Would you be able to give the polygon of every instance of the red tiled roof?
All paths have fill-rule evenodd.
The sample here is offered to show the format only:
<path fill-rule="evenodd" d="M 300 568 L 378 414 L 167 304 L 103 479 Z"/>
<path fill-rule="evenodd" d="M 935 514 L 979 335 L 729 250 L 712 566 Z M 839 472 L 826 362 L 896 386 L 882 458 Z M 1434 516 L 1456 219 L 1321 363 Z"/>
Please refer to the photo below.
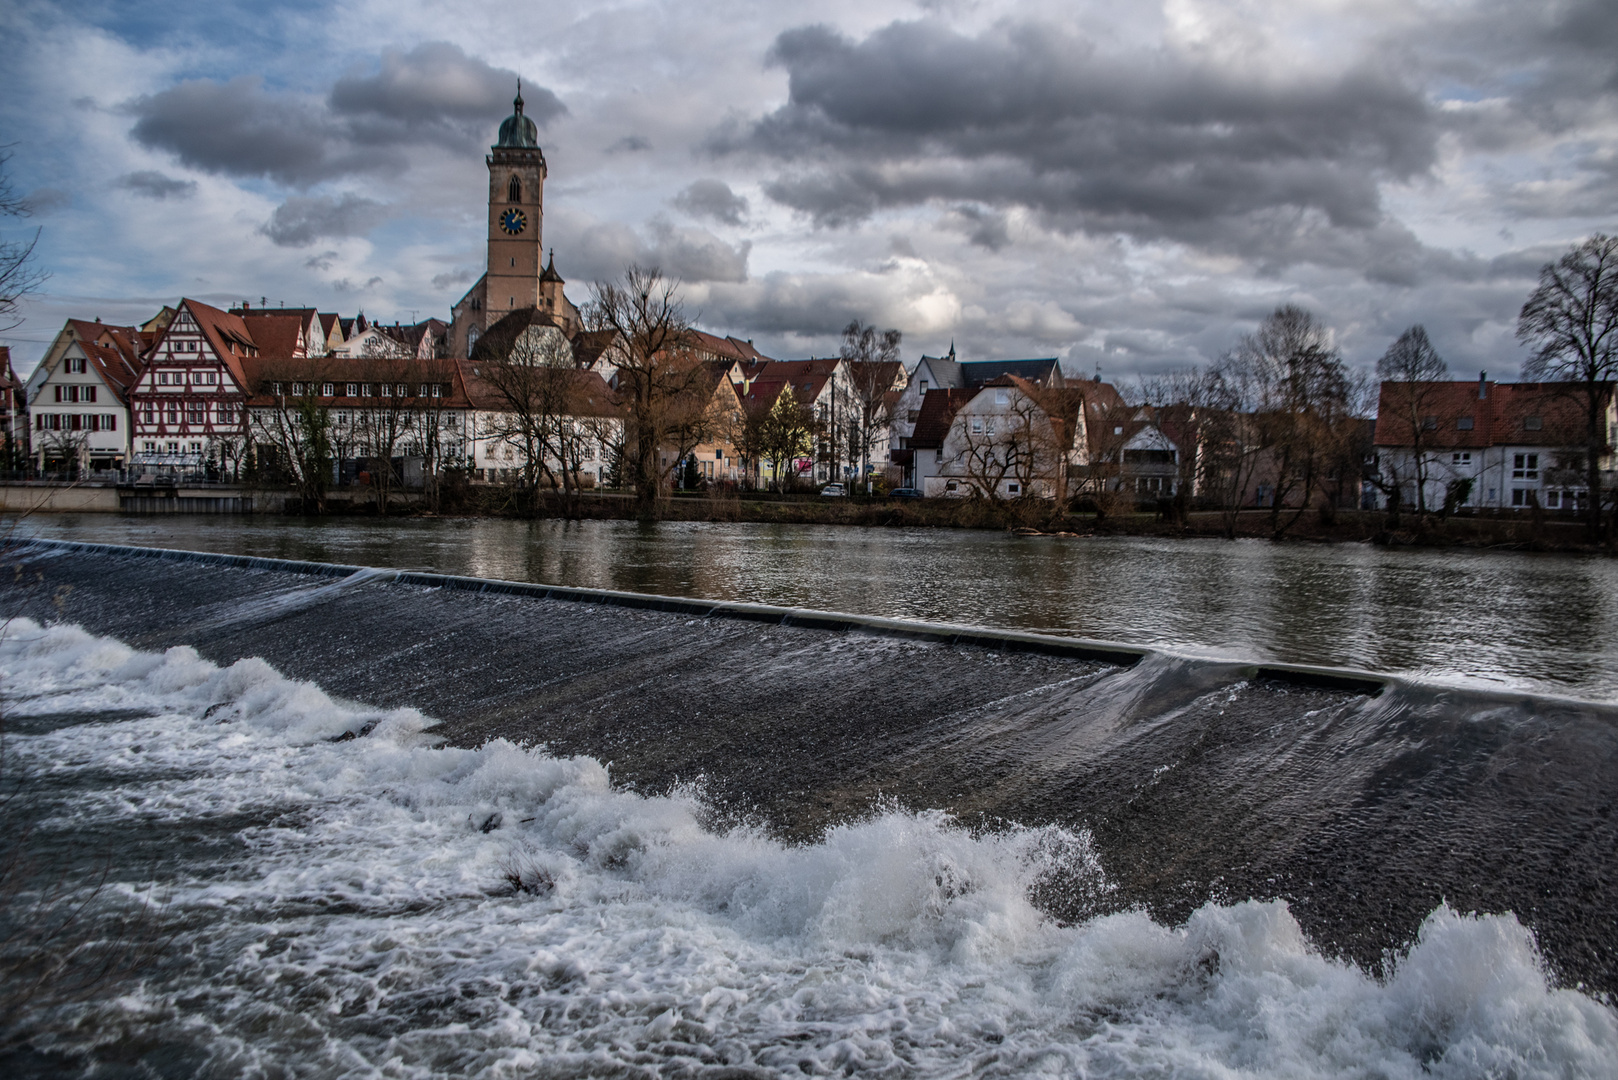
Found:
<path fill-rule="evenodd" d="M 1586 442 L 1586 406 L 1580 384 L 1560 383 L 1484 383 L 1485 396 L 1479 399 L 1479 381 L 1418 383 L 1419 405 L 1423 420 L 1430 416 L 1436 426 L 1423 439 L 1428 445 L 1448 449 L 1474 449 L 1502 445 L 1579 446 Z M 1411 446 L 1414 442 L 1408 392 L 1401 382 L 1383 382 L 1380 389 L 1374 440 L 1375 446 Z M 1532 430 L 1527 426 L 1532 418 L 1538 421 L 1540 429 Z M 1467 418 L 1471 421 L 1470 429 L 1460 426 Z"/>
<path fill-rule="evenodd" d="M 964 389 L 934 389 L 926 391 L 910 441 L 911 448 L 934 448 L 941 447 L 950 430 L 955 416 L 979 391 Z"/>
<path fill-rule="evenodd" d="M 249 328 L 253 341 L 261 356 L 268 358 L 290 358 L 296 356 L 300 347 L 307 349 L 307 342 L 300 345 L 300 335 L 308 324 L 302 315 L 270 311 L 251 311 L 241 316 L 244 325 Z"/>
<path fill-rule="evenodd" d="M 191 299 L 182 298 L 180 306 L 188 310 L 217 355 L 227 368 L 239 386 L 246 387 L 246 377 L 241 365 L 241 359 L 256 348 L 250 331 L 240 317 Z M 153 343 L 154 347 L 164 339 L 174 326 L 172 321 Z M 241 351 L 233 351 L 233 344 Z"/>
<path fill-rule="evenodd" d="M 420 361 L 415 358 L 272 357 L 262 356 L 240 359 L 251 407 L 267 407 L 275 402 L 270 390 L 272 382 L 312 381 L 333 383 L 336 394 L 326 400 L 334 407 L 379 406 L 384 399 L 377 397 L 347 397 L 346 392 L 348 382 L 377 382 L 405 383 L 415 388 L 424 383 L 449 383 L 452 388 L 449 396 L 433 399 L 437 408 L 466 408 L 470 403 L 462 374 L 454 360 Z"/>
<path fill-rule="evenodd" d="M 600 375 L 595 371 L 562 369 L 573 382 L 570 391 L 574 404 L 569 415 L 610 417 L 619 415 L 622 410 L 620 401 Z M 507 405 L 502 394 L 481 375 L 481 370 L 490 363 L 483 361 L 453 360 L 444 362 L 453 365 L 457 370 L 467 400 L 473 408 L 485 411 L 504 411 Z"/>

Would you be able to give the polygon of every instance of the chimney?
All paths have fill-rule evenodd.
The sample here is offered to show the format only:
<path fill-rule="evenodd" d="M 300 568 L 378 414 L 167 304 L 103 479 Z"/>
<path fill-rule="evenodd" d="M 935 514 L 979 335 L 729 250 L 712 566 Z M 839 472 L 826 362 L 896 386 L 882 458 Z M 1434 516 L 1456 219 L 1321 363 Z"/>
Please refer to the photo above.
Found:
<path fill-rule="evenodd" d="M 1478 396 L 1479 401 L 1487 399 L 1487 375 L 1486 371 L 1480 371 L 1480 375 L 1478 385 Z"/>

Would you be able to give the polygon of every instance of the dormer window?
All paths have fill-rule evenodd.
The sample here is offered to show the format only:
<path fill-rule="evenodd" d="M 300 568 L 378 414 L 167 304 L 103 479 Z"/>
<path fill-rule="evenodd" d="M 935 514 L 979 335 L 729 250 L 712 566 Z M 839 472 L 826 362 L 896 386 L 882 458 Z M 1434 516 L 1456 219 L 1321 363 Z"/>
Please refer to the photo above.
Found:
<path fill-rule="evenodd" d="M 508 185 L 508 201 L 514 203 L 520 203 L 522 200 L 522 185 L 518 176 L 514 174 L 510 178 Z"/>

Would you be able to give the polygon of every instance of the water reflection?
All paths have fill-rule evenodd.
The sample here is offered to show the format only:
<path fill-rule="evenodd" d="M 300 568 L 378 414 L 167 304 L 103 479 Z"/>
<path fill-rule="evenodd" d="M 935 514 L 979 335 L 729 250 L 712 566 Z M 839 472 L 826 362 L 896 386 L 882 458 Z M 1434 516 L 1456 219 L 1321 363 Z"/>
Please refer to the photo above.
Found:
<path fill-rule="evenodd" d="M 1360 545 L 1274 545 L 1257 541 L 1171 541 L 1140 538 L 1021 539 L 998 533 L 732 524 L 460 520 L 344 521 L 208 518 L 125 518 L 63 515 L 28 519 L 19 531 L 35 535 L 440 571 L 479 576 L 748 601 L 1017 628 L 1142 643 L 1213 654 L 1347 665 L 1445 678 L 1462 677 L 1604 699 L 1618 699 L 1618 563 L 1598 558 L 1461 551 L 1392 551 Z"/>

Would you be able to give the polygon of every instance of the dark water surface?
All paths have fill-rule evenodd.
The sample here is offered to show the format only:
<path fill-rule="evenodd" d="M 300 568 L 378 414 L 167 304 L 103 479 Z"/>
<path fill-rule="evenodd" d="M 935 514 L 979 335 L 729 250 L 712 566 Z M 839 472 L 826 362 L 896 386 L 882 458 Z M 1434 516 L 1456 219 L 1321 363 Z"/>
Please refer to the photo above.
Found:
<path fill-rule="evenodd" d="M 1618 561 L 1594 557 L 1458 550 L 1410 551 L 1369 546 L 1139 538 L 1027 539 L 981 531 L 730 524 L 467 520 L 297 521 L 279 518 L 140 518 L 41 515 L 21 523 L 21 534 L 442 572 L 547 583 L 776 604 L 1116 640 L 1202 655 L 1348 666 L 1442 681 L 1461 680 L 1606 701 L 1618 700 Z"/>

